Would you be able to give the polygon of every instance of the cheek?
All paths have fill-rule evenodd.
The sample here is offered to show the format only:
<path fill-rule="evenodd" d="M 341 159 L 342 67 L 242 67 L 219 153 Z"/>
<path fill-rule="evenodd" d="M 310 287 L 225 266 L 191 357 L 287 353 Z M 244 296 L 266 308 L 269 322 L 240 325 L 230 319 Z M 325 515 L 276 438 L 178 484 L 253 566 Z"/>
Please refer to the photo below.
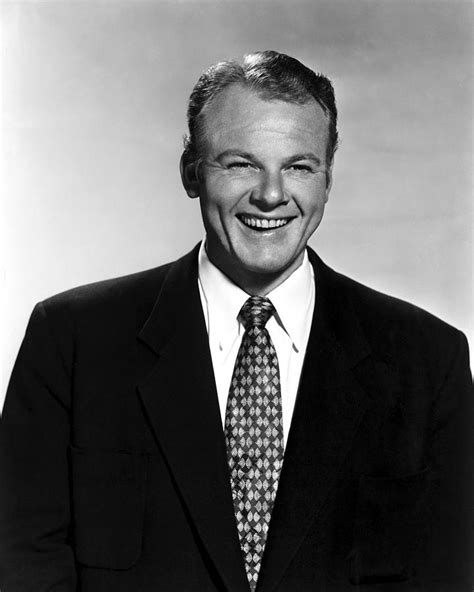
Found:
<path fill-rule="evenodd" d="M 303 214 L 302 219 L 304 227 L 303 233 L 305 238 L 308 239 L 319 225 L 324 213 L 326 202 L 326 192 L 322 192 L 317 195 L 312 194 L 307 197 L 309 198 L 299 203 L 299 207 Z"/>
<path fill-rule="evenodd" d="M 225 193 L 225 189 L 214 184 L 213 186 L 207 186 L 206 191 L 201 194 L 200 201 L 201 212 L 204 225 L 207 233 L 212 235 L 221 237 L 227 233 L 227 229 L 230 225 L 229 220 L 234 218 L 232 211 L 232 200 L 229 195 Z"/>
<path fill-rule="evenodd" d="M 214 176 L 207 180 L 205 187 L 205 193 L 207 197 L 207 201 L 214 207 L 221 210 L 231 210 L 243 198 L 251 192 L 255 184 L 253 179 L 248 175 L 227 175 L 223 174 Z"/>
<path fill-rule="evenodd" d="M 314 204 L 324 201 L 327 186 L 325 174 L 321 172 L 310 176 L 287 176 L 284 180 L 284 188 L 287 193 L 292 196 L 296 201 L 300 201 L 308 207 L 314 206 Z"/>
<path fill-rule="evenodd" d="M 301 213 L 302 213 L 303 217 L 309 220 L 317 219 L 324 211 L 326 200 L 326 191 L 320 188 L 313 188 L 305 192 L 300 192 L 299 196 L 295 197 L 295 200 Z"/>

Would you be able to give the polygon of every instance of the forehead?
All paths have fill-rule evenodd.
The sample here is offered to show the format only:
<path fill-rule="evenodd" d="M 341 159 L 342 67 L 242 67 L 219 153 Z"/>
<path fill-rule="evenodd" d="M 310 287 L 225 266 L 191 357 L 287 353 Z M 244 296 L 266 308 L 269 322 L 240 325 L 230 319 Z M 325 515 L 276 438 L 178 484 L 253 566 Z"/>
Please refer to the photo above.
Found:
<path fill-rule="evenodd" d="M 327 144 L 329 133 L 329 118 L 317 102 L 312 99 L 306 104 L 297 104 L 279 100 L 265 101 L 255 92 L 237 83 L 226 88 L 207 106 L 202 115 L 202 129 L 206 150 L 211 151 L 230 148 L 252 148 L 251 144 L 258 146 L 263 143 L 290 144 L 300 144 L 313 149 L 317 147 L 324 151 Z"/>

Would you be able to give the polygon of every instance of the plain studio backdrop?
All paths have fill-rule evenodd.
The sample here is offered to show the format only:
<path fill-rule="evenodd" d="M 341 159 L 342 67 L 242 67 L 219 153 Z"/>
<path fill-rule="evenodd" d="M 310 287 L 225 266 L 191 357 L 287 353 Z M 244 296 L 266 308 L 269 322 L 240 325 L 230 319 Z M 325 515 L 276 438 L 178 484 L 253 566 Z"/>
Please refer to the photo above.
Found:
<path fill-rule="evenodd" d="M 1 3 L 2 41 L 1 138 L 2 148 L 1 247 L 1 391 L 2 397 L 31 311 L 36 301 L 75 286 L 156 266 L 180 256 L 204 236 L 197 200 L 188 200 L 180 183 L 178 164 L 182 146 L 187 98 L 202 70 L 212 63 L 262 49 L 277 49 L 328 75 L 334 82 L 340 115 L 341 146 L 336 155 L 333 187 L 323 223 L 309 242 L 329 265 L 372 287 L 418 304 L 466 332 L 473 343 L 471 161 L 471 2 L 415 0 L 401 1 L 210 1 L 84 2 L 67 0 Z"/>

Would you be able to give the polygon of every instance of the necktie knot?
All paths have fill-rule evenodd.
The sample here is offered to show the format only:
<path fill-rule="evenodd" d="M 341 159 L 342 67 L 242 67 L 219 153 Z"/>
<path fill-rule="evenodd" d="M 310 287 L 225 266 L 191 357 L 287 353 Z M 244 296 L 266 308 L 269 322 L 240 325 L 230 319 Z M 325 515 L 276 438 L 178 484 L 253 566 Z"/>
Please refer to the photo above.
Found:
<path fill-rule="evenodd" d="M 257 296 L 250 296 L 242 307 L 240 312 L 240 316 L 245 329 L 249 330 L 253 327 L 264 327 L 269 319 L 275 312 L 274 306 L 268 298 Z"/>

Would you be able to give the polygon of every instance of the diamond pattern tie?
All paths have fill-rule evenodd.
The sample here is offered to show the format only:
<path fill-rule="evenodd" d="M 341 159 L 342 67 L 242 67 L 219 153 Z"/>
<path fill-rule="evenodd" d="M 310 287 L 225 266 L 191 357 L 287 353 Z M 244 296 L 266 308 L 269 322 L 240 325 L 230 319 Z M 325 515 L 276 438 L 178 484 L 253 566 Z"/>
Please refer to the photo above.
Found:
<path fill-rule="evenodd" d="M 253 296 L 246 301 L 239 313 L 245 330 L 236 360 L 226 408 L 225 433 L 234 507 L 239 537 L 251 591 L 255 591 L 283 460 L 284 442 L 279 368 L 277 356 L 269 334 L 265 326 L 268 320 L 276 312 L 268 298 Z"/>

